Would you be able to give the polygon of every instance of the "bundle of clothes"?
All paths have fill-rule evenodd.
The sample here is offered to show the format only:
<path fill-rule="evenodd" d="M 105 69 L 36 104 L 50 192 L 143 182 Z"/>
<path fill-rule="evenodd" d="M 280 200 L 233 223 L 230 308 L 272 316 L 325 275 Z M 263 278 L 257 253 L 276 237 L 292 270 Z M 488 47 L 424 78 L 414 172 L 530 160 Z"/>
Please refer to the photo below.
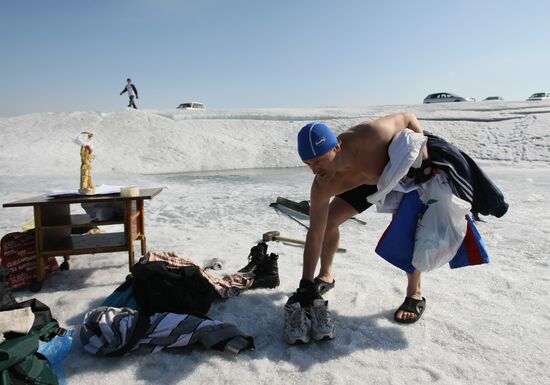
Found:
<path fill-rule="evenodd" d="M 84 319 L 80 334 L 80 338 L 85 350 L 93 354 L 103 356 L 120 356 L 129 352 L 141 354 L 149 354 L 168 348 L 178 348 L 198 343 L 206 348 L 234 353 L 254 349 L 254 340 L 231 324 L 211 319 L 206 315 L 214 301 L 239 295 L 242 291 L 257 288 L 273 288 L 279 286 L 278 263 L 278 254 L 267 254 L 267 244 L 261 242 L 252 248 L 248 257 L 248 264 L 236 273 L 218 277 L 189 260 L 180 257 L 173 252 L 163 251 L 150 251 L 132 268 L 131 273 L 126 279 L 99 307 L 88 312 Z"/>
<path fill-rule="evenodd" d="M 488 263 L 489 257 L 481 237 L 468 213 L 472 213 L 475 220 L 479 214 L 500 217 L 506 213 L 509 206 L 500 190 L 469 156 L 440 138 L 427 133 L 423 136 L 406 128 L 393 139 L 388 149 L 390 159 L 377 184 L 377 192 L 366 199 L 376 205 L 379 212 L 386 212 L 395 214 L 392 221 L 380 239 L 376 248 L 376 253 L 389 262 L 409 273 L 432 270 L 448 263 L 453 268 Z M 427 145 L 430 158 L 422 161 L 422 148 Z"/>

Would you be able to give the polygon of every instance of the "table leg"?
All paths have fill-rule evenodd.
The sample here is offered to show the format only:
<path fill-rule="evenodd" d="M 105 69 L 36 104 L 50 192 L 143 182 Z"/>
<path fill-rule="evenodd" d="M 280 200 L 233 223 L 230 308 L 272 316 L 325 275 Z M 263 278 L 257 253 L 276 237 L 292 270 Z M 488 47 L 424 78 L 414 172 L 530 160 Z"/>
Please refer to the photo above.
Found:
<path fill-rule="evenodd" d="M 125 203 L 125 211 L 124 209 L 125 215 L 125 236 L 128 249 L 129 267 L 130 272 L 132 267 L 134 264 L 134 248 L 133 244 L 132 223 L 132 200 L 126 200 Z"/>
<path fill-rule="evenodd" d="M 138 201 L 137 199 L 137 210 L 139 213 L 139 229 L 140 233 L 141 249 L 141 255 L 144 256 L 146 252 L 146 237 L 145 233 L 144 216 L 144 204 L 143 199 L 139 199 Z"/>
<path fill-rule="evenodd" d="M 34 205 L 35 234 L 36 261 L 37 282 L 43 282 L 45 278 L 45 262 L 43 257 L 41 253 L 42 250 L 41 227 L 42 220 L 41 215 L 41 209 L 39 205 Z"/>

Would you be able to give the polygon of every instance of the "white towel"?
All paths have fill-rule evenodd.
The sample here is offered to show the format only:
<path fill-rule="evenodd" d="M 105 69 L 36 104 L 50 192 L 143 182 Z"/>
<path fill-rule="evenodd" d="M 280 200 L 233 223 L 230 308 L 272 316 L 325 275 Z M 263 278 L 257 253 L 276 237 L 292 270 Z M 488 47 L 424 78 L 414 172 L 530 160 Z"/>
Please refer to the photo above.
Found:
<path fill-rule="evenodd" d="M 35 316 L 30 307 L 26 307 L 26 308 L 3 311 L 0 312 L 0 334 L 4 334 L 8 332 L 15 332 L 25 334 L 27 334 L 31 329 L 35 319 Z"/>
<path fill-rule="evenodd" d="M 367 197 L 368 202 L 376 205 L 379 212 L 393 212 L 397 208 L 402 195 L 399 193 L 398 195 L 392 194 L 388 200 L 389 207 L 385 203 L 387 197 L 392 190 L 403 191 L 403 187 L 398 185 L 402 178 L 407 175 L 408 171 L 411 167 L 416 168 L 420 167 L 422 162 L 422 150 L 428 139 L 422 134 L 416 133 L 409 129 L 404 129 L 393 138 L 388 149 L 388 154 L 390 159 L 378 181 L 377 186 L 377 192 Z M 410 186 L 405 190 L 411 190 Z"/>

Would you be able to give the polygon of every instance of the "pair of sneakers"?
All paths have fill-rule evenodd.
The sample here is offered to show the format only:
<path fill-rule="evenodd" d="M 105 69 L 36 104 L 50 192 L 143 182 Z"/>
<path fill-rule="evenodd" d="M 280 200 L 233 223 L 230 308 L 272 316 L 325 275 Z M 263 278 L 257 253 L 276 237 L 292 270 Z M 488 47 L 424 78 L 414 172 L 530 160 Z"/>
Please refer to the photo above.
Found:
<path fill-rule="evenodd" d="M 335 327 L 328 309 L 328 302 L 321 298 L 313 299 L 312 305 L 304 308 L 299 301 L 295 302 L 287 302 L 284 308 L 284 335 L 285 341 L 289 344 L 308 343 L 312 338 L 317 341 L 335 339 Z"/>

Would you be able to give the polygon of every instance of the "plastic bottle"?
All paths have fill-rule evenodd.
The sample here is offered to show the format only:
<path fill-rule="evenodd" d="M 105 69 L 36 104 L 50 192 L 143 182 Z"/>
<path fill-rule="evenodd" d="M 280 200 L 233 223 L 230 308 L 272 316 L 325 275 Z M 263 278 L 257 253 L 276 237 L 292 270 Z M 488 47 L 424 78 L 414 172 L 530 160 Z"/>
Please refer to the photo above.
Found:
<path fill-rule="evenodd" d="M 38 352 L 44 355 L 52 366 L 54 372 L 58 378 L 59 385 L 66 385 L 66 376 L 65 369 L 63 365 L 63 362 L 70 350 L 75 329 L 71 328 L 67 330 L 65 335 L 57 335 L 50 341 L 41 345 L 38 350 Z"/>

